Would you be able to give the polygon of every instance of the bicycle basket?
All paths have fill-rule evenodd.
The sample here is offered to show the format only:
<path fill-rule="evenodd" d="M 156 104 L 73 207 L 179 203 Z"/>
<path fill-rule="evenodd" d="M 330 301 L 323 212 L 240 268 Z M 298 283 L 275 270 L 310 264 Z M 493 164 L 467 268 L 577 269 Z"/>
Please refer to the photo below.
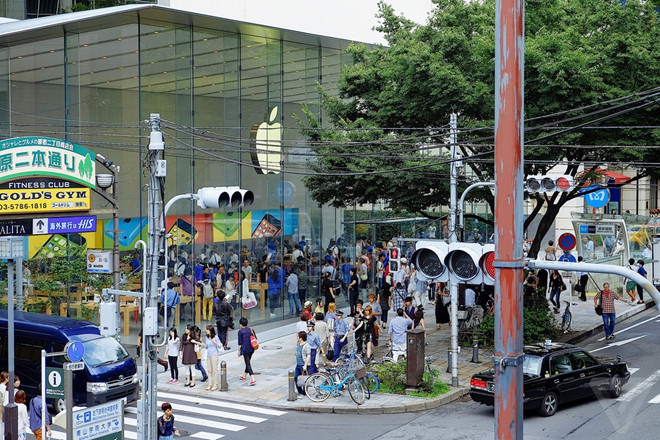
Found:
<path fill-rule="evenodd" d="M 367 373 L 365 368 L 360 368 L 355 371 L 355 376 L 359 379 L 366 377 Z"/>
<path fill-rule="evenodd" d="M 457 319 L 461 320 L 466 319 L 467 319 L 468 315 L 468 311 L 466 310 L 458 310 L 457 313 Z"/>

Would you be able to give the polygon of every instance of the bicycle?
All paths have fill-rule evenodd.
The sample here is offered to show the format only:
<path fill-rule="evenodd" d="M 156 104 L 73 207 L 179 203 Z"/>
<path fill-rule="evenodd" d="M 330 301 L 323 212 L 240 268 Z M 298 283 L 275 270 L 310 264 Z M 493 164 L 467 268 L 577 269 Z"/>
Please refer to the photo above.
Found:
<path fill-rule="evenodd" d="M 358 405 L 362 405 L 368 397 L 369 393 L 364 387 L 360 379 L 366 376 L 366 370 L 362 369 L 356 371 L 350 370 L 342 379 L 337 382 L 334 380 L 342 377 L 337 374 L 319 372 L 310 375 L 305 382 L 304 389 L 308 398 L 314 402 L 322 402 L 328 399 L 331 394 L 334 398 L 340 395 L 341 389 L 345 386 L 348 388 L 351 399 Z"/>
<path fill-rule="evenodd" d="M 337 368 L 338 379 L 342 379 L 343 373 L 349 369 L 354 370 L 366 369 L 365 365 L 361 358 L 357 354 L 355 347 L 350 347 L 348 345 L 342 349 L 342 353 L 343 357 L 339 358 L 345 362 L 345 365 Z M 368 392 L 367 399 L 369 399 L 371 394 L 375 393 L 379 387 L 380 383 L 378 377 L 368 371 L 365 376 L 359 379 L 362 383 L 364 387 Z"/>
<path fill-rule="evenodd" d="M 566 305 L 566 307 L 563 316 L 562 315 L 561 327 L 564 334 L 568 333 L 571 329 L 572 318 L 572 314 L 570 310 L 570 305 L 571 305 L 570 301 L 563 300 L 563 301 Z"/>

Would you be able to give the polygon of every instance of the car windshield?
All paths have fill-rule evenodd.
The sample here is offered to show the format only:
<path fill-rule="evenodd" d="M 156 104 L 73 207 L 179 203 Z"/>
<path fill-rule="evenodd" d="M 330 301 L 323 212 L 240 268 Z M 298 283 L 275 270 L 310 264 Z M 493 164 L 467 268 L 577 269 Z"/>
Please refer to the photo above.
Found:
<path fill-rule="evenodd" d="M 540 375 L 541 361 L 542 361 L 541 357 L 533 355 L 525 354 L 523 364 L 523 374 L 530 375 Z"/>
<path fill-rule="evenodd" d="M 88 366 L 95 367 L 104 364 L 108 365 L 125 359 L 130 356 L 129 355 L 122 345 L 118 343 L 115 339 L 107 337 L 103 337 L 83 342 L 84 350 L 84 354 L 83 359 Z"/>

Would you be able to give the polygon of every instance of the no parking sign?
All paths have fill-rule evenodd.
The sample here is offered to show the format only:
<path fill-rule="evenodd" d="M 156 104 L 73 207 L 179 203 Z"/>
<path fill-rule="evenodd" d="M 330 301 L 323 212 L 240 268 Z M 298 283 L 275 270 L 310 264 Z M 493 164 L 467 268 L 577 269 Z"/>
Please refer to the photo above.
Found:
<path fill-rule="evenodd" d="M 559 237 L 558 241 L 558 245 L 562 250 L 566 251 L 570 251 L 574 249 L 576 245 L 577 241 L 575 236 L 573 234 L 569 233 L 564 233 Z"/>

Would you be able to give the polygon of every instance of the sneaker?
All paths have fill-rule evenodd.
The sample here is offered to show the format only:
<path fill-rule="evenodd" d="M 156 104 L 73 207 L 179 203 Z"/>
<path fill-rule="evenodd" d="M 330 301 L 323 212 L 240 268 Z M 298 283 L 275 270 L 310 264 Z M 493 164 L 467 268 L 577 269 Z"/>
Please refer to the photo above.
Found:
<path fill-rule="evenodd" d="M 612 333 L 610 336 L 610 339 L 614 339 L 615 337 L 614 333 L 613 335 Z"/>
<path fill-rule="evenodd" d="M 239 376 L 239 379 L 242 380 L 246 380 L 247 379 L 246 376 Z"/>
<path fill-rule="evenodd" d="M 174 379 L 170 379 L 169 381 L 168 379 L 168 383 L 173 384 L 174 383 Z"/>
<path fill-rule="evenodd" d="M 205 389 L 209 391 L 210 391 L 212 387 L 211 386 L 207 386 Z"/>
<path fill-rule="evenodd" d="M 216 386 L 212 386 L 214 387 L 211 387 L 210 391 L 217 391 L 218 389 L 218 387 Z"/>
<path fill-rule="evenodd" d="M 272 318 L 276 317 L 276 314 L 272 313 L 270 313 L 270 317 Z"/>
<path fill-rule="evenodd" d="M 179 383 L 180 382 L 176 379 L 173 379 L 172 383 L 175 384 Z"/>
<path fill-rule="evenodd" d="M 253 380 L 248 384 L 251 386 L 252 386 L 256 385 L 256 381 L 254 380 Z"/>

